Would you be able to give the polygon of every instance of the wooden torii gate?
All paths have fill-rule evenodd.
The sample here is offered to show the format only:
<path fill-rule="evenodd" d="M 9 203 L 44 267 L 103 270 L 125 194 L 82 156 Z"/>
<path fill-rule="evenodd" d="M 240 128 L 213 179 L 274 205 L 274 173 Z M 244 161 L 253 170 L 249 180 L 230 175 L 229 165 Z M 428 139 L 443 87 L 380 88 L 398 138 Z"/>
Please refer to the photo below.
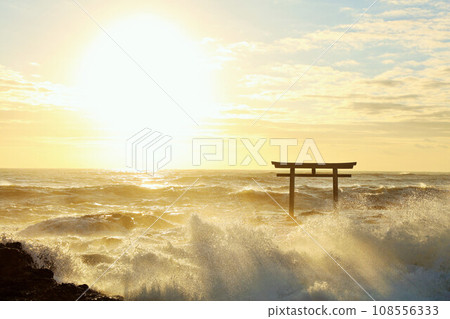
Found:
<path fill-rule="evenodd" d="M 290 173 L 278 173 L 276 177 L 290 177 L 289 192 L 289 213 L 292 217 L 294 214 L 294 204 L 295 182 L 295 177 L 333 177 L 333 193 L 334 207 L 337 208 L 338 196 L 338 177 L 351 177 L 351 174 L 339 174 L 337 169 L 351 169 L 357 164 L 356 162 L 336 163 L 296 163 L 290 162 L 284 163 L 271 161 L 275 168 L 286 168 L 290 169 Z M 311 169 L 311 174 L 296 174 L 294 170 L 298 168 L 307 169 Z M 332 174 L 316 174 L 316 169 L 332 169 Z"/>

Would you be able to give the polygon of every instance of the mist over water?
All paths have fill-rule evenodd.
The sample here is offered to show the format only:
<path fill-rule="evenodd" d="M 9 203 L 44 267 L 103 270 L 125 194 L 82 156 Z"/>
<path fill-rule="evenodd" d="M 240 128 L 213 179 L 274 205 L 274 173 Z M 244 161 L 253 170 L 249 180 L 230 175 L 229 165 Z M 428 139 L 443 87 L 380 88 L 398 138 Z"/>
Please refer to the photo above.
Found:
<path fill-rule="evenodd" d="M 3 241 L 20 240 L 39 266 L 51 267 L 58 281 L 92 284 L 149 226 L 153 225 L 92 288 L 111 294 L 118 294 L 132 300 L 370 300 L 369 296 L 307 235 L 306 230 L 376 300 L 450 300 L 450 235 L 449 228 L 450 174 L 427 174 L 359 173 L 348 179 L 340 179 L 340 208 L 338 213 L 333 211 L 331 179 L 296 178 L 296 215 L 301 227 L 292 221 L 265 192 L 287 209 L 288 179 L 276 177 L 274 172 L 247 171 L 165 171 L 154 177 L 143 174 L 92 170 L 0 170 L 0 231 Z M 199 177 L 199 181 L 158 220 L 159 216 Z M 262 184 L 262 190 L 251 178 Z"/>

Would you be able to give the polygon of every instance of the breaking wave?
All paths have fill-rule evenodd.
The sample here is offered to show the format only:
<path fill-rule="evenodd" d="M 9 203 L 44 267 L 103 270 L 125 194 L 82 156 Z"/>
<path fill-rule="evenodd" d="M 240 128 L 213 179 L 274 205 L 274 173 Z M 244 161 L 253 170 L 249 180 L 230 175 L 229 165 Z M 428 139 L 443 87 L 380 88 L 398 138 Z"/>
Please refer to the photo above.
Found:
<path fill-rule="evenodd" d="M 256 177 L 264 183 L 264 189 L 260 188 L 245 174 L 234 177 L 227 173 L 209 175 L 191 189 L 167 211 L 169 206 L 193 180 L 191 173 L 182 173 L 167 181 L 157 180 L 158 184 L 103 183 L 106 178 L 102 175 L 102 184 L 65 187 L 4 185 L 0 187 L 0 218 L 11 227 L 2 239 L 21 241 L 38 266 L 51 269 L 59 281 L 91 284 L 114 263 L 113 267 L 95 285 L 94 289 L 113 295 L 121 295 L 130 300 L 370 300 L 369 296 L 306 234 L 304 229 L 377 300 L 450 300 L 450 216 L 448 212 L 450 198 L 447 184 L 436 182 L 436 178 L 413 174 L 407 175 L 366 174 L 341 185 L 339 213 L 332 211 L 331 185 L 320 181 L 296 185 L 296 214 L 300 227 L 284 214 L 267 194 L 286 208 L 288 190 L 285 180 L 273 178 L 273 173 L 263 173 Z M 122 174 L 116 178 L 126 179 L 128 175 Z"/>
<path fill-rule="evenodd" d="M 209 222 L 194 214 L 178 235 L 186 239 L 180 244 L 177 240 L 154 244 L 145 237 L 140 247 L 134 247 L 102 280 L 98 288 L 112 294 L 120 294 L 131 300 L 366 300 L 370 298 L 298 227 L 290 228 L 286 237 L 278 237 L 270 226 L 251 227 L 225 221 L 221 223 Z M 449 254 L 450 236 L 447 229 L 448 217 L 439 223 L 436 211 L 429 210 L 433 203 L 428 202 L 419 207 L 412 205 L 396 212 L 394 217 L 399 221 L 384 224 L 385 230 L 362 227 L 347 218 L 332 215 L 322 216 L 313 223 L 304 225 L 317 241 L 377 300 L 446 300 L 450 297 Z M 59 257 L 53 268 L 68 267 L 68 274 L 64 275 L 65 269 L 54 269 L 61 278 L 76 279 L 80 282 L 91 281 L 112 263 L 115 257 L 108 254 L 119 247 L 125 248 L 127 243 L 120 239 L 109 253 L 75 253 L 69 250 L 52 254 Z M 108 236 L 97 240 L 105 247 Z M 63 226 L 61 234 L 70 230 Z M 93 240 L 87 242 L 88 246 L 94 244 Z M 35 255 L 38 260 L 43 253 Z"/>

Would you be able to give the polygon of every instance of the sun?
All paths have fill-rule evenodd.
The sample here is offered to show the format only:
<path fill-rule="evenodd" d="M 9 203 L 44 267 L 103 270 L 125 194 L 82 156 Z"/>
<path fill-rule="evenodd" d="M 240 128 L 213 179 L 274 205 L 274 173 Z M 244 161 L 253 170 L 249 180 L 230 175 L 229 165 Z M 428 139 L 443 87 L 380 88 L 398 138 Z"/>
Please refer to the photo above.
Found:
<path fill-rule="evenodd" d="M 198 123 L 214 109 L 212 99 L 212 90 L 210 76 L 210 68 L 207 57 L 201 50 L 200 46 L 174 25 L 156 17 L 148 15 L 136 15 L 105 26 L 103 31 L 99 29 L 99 34 L 88 47 L 79 68 L 76 82 L 79 94 L 80 105 L 84 108 L 104 127 L 126 134 L 147 127 L 159 130 L 171 135 L 186 134 L 194 130 Z"/>

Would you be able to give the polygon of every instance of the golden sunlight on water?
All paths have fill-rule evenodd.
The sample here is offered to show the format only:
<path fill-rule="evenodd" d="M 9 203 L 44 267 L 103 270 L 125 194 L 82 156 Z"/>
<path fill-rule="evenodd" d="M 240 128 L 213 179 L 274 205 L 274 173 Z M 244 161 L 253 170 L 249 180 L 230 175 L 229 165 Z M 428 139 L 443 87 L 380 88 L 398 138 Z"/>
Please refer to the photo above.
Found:
<path fill-rule="evenodd" d="M 287 206 L 287 186 L 271 172 L 169 171 L 150 180 L 146 175 L 105 171 L 48 171 L 32 170 L 24 172 L 2 170 L 1 208 L 4 213 L 1 221 L 4 240 L 11 239 L 22 241 L 40 264 L 49 266 L 61 282 L 93 283 L 128 247 L 132 246 L 93 287 L 108 294 L 117 294 L 129 299 L 166 300 L 365 300 L 369 298 L 316 243 L 322 245 L 336 261 L 378 300 L 393 299 L 447 299 L 448 293 L 445 283 L 448 278 L 448 176 L 441 177 L 434 175 L 358 174 L 341 185 L 340 213 L 333 212 L 329 182 L 309 180 L 297 187 L 296 217 L 302 227 L 297 226 L 267 195 L 266 191 L 283 206 Z M 165 213 L 166 208 L 199 177 L 198 182 Z M 252 177 L 259 181 L 264 190 L 254 183 Z M 312 241 L 305 230 L 318 242 Z"/>

